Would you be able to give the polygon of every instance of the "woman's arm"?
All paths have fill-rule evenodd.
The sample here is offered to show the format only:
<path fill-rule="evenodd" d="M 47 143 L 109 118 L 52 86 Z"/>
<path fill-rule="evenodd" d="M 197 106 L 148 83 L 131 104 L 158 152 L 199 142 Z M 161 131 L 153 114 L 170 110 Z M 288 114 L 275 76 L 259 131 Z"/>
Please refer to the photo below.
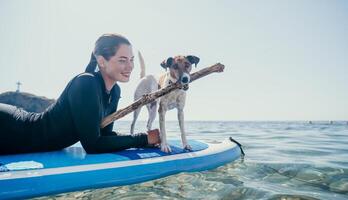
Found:
<path fill-rule="evenodd" d="M 146 134 L 130 135 L 123 135 L 125 136 L 108 134 L 104 136 L 101 135 L 100 124 L 102 116 L 102 100 L 100 94 L 101 87 L 93 75 L 89 74 L 82 74 L 73 81 L 69 91 L 69 103 L 75 126 L 78 135 L 81 143 L 87 153 L 97 153 L 110 152 L 135 147 L 142 147 L 147 145 L 148 143 Z M 112 130 L 112 125 L 107 127 L 107 131 Z"/>

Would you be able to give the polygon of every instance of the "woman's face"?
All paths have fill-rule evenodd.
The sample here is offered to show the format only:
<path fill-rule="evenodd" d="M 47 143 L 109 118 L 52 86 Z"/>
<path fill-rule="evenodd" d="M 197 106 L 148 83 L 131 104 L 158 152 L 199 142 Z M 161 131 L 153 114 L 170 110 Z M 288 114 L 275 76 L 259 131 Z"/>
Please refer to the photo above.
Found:
<path fill-rule="evenodd" d="M 120 45 L 115 55 L 111 57 L 108 61 L 104 59 L 103 60 L 103 66 L 101 66 L 101 70 L 108 79 L 112 81 L 118 82 L 128 82 L 132 71 L 134 66 L 133 59 L 134 61 L 134 57 L 131 46 L 126 44 L 121 44 L 123 45 Z"/>

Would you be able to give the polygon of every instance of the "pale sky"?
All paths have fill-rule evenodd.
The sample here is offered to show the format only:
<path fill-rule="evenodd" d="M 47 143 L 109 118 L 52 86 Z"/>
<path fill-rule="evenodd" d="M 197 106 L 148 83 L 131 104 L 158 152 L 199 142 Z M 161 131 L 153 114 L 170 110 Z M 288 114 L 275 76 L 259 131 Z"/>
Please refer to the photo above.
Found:
<path fill-rule="evenodd" d="M 185 112 L 185 120 L 348 120 L 348 1 L 297 0 L 281 1 L 275 0 L 255 1 L 204 1 L 182 0 L 174 1 L 152 0 L 142 1 L 128 0 L 92 1 L 80 0 L 76 1 L 66 0 L 0 0 L 0 93 L 15 90 L 17 81 L 22 82 L 22 91 L 57 99 L 71 78 L 84 71 L 97 38 L 104 33 L 119 33 L 126 36 L 134 46 L 134 55 L 139 49 L 144 56 L 148 74 L 158 75 L 165 71 L 160 67 L 159 63 L 170 56 L 191 54 L 200 57 L 201 61 L 196 70 L 213 65 L 218 61 L 226 66 L 224 73 L 210 75 L 192 83 L 187 93 Z M 137 61 L 130 82 L 120 84 L 122 91 L 119 109 L 128 105 L 133 101 L 133 93 L 139 79 L 139 65 Z M 167 119 L 172 120 L 176 119 L 176 110 L 168 112 Z M 140 119 L 147 119 L 147 113 L 144 108 Z M 123 119 L 130 120 L 131 114 Z"/>

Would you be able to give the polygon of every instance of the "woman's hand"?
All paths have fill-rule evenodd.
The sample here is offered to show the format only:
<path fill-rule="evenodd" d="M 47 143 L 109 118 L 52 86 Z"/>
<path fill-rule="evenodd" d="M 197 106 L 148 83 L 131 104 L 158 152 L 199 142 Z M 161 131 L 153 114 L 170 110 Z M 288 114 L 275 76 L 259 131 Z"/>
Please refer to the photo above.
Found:
<path fill-rule="evenodd" d="M 149 146 L 150 145 L 155 145 L 160 143 L 160 133 L 158 129 L 153 129 L 155 130 L 151 130 L 146 133 L 148 133 L 147 137 Z"/>

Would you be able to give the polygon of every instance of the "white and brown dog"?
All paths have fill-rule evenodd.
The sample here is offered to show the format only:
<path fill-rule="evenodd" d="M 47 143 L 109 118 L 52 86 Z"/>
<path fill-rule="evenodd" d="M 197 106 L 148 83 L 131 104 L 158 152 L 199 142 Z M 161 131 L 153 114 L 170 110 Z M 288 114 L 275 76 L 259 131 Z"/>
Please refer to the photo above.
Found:
<path fill-rule="evenodd" d="M 184 85 L 183 89 L 174 91 L 165 95 L 158 100 L 146 105 L 149 113 L 149 116 L 147 124 L 147 129 L 150 130 L 153 122 L 156 117 L 157 108 L 159 102 L 159 110 L 158 108 L 159 116 L 161 144 L 161 150 L 165 152 L 171 152 L 171 149 L 167 142 L 165 126 L 165 115 L 167 111 L 176 108 L 178 112 L 178 118 L 181 134 L 182 142 L 184 149 L 191 150 L 191 146 L 187 142 L 184 124 L 184 114 L 183 110 L 185 105 L 186 91 L 190 82 L 190 72 L 192 69 L 192 64 L 197 65 L 200 59 L 198 57 L 190 55 L 188 56 L 177 56 L 173 58 L 171 57 L 162 62 L 161 65 L 167 72 L 161 75 L 158 81 L 156 79 L 153 75 L 149 75 L 145 76 L 145 67 L 144 60 L 139 52 L 140 65 L 141 67 L 141 79 L 136 89 L 134 96 L 134 100 L 137 100 L 145 94 L 153 92 L 161 88 L 163 88 L 171 84 L 179 81 Z M 134 126 L 140 112 L 141 108 L 135 110 L 133 116 L 133 121 L 131 125 L 131 134 L 134 134 Z"/>

